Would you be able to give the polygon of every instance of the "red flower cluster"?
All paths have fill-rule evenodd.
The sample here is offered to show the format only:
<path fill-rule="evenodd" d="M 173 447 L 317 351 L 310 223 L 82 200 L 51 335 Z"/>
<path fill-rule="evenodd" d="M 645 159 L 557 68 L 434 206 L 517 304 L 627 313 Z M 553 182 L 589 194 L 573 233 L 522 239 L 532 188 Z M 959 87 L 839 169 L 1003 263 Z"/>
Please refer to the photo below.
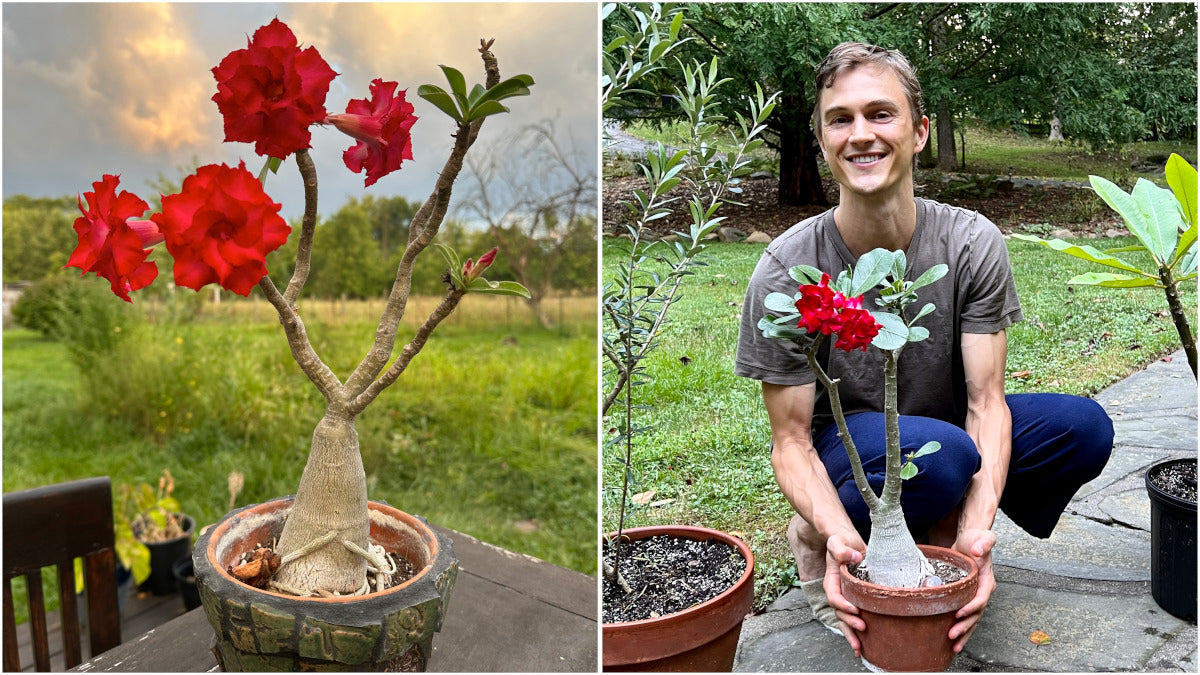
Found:
<path fill-rule="evenodd" d="M 253 142 L 258 155 L 285 158 L 297 150 L 310 147 L 310 125 L 324 120 L 326 116 L 324 104 L 330 83 L 336 74 L 313 46 L 300 51 L 295 34 L 283 23 L 275 19 L 256 31 L 247 48 L 230 52 L 212 72 L 218 83 L 218 93 L 212 96 L 224 118 L 225 141 Z"/>
<path fill-rule="evenodd" d="M 278 213 L 282 205 L 273 202 L 263 190 L 261 183 L 241 164 L 236 168 L 215 164 L 200 167 L 195 174 L 185 179 L 180 193 L 163 197 L 162 212 L 151 216 L 164 235 L 167 249 L 174 259 L 175 284 L 198 290 L 208 283 L 215 283 L 245 297 L 266 274 L 265 255 L 285 244 L 291 229 Z"/>
<path fill-rule="evenodd" d="M 418 118 L 413 115 L 414 106 L 406 101 L 406 89 L 393 96 L 398 83 L 375 78 L 370 85 L 371 99 L 353 99 L 347 104 L 346 114 L 327 115 L 326 122 L 359 141 L 343 153 L 344 164 L 353 172 L 359 173 L 366 169 L 365 186 L 369 186 L 387 174 L 400 169 L 403 160 L 413 160 L 410 129 Z"/>
<path fill-rule="evenodd" d="M 874 319 L 870 312 L 862 308 L 862 296 L 849 298 L 829 287 L 830 276 L 824 273 L 818 285 L 803 285 L 799 287 L 801 297 L 794 304 L 801 315 L 798 325 L 811 334 L 820 333 L 826 335 L 836 334 L 837 340 L 834 346 L 848 352 L 858 348 L 865 351 L 881 327 Z"/>
<path fill-rule="evenodd" d="M 109 280 L 113 293 L 127 302 L 132 302 L 128 293 L 148 285 L 158 276 L 157 264 L 145 260 L 150 252 L 145 249 L 163 240 L 156 227 L 150 221 L 134 220 L 148 209 L 148 203 L 128 191 L 116 192 L 120 177 L 113 175 L 104 175 L 101 181 L 93 183 L 93 191 L 84 193 L 77 203 L 82 215 L 73 222 L 78 238 L 78 244 L 64 267 L 76 267 L 86 275 L 89 271 Z M 83 205 L 83 197 L 89 202 L 86 210 Z"/>

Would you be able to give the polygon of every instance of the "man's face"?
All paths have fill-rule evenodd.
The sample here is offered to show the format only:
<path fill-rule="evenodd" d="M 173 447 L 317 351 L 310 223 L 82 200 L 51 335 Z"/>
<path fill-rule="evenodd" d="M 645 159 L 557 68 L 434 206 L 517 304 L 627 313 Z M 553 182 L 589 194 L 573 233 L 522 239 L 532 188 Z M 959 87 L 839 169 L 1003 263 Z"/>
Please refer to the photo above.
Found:
<path fill-rule="evenodd" d="M 928 136 L 929 120 L 923 117 L 919 125 L 915 126 L 908 100 L 897 76 L 889 69 L 877 66 L 865 65 L 856 67 L 837 76 L 832 87 L 822 90 L 819 98 L 821 129 L 818 139 L 833 176 L 845 191 L 865 197 L 886 197 L 891 192 L 904 189 L 911 193 L 913 155 L 923 148 Z"/>

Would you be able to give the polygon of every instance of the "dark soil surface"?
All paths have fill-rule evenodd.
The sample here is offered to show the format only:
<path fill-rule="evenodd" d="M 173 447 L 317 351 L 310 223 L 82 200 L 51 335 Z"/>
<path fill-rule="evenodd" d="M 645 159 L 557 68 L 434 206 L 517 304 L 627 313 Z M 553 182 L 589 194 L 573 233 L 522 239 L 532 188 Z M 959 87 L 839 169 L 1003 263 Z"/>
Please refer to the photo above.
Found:
<path fill-rule="evenodd" d="M 231 566 L 229 570 L 240 582 L 259 588 L 267 588 L 272 577 L 277 573 L 279 565 L 279 557 L 274 554 L 273 545 L 259 544 L 254 550 L 243 554 L 236 564 Z M 417 570 L 407 558 L 395 552 L 386 552 L 386 557 L 395 568 L 384 590 L 394 587 L 413 577 Z M 245 569 L 241 567 L 255 560 L 272 561 L 255 569 L 246 571 L 242 575 L 234 571 Z M 372 590 L 367 593 L 368 595 L 377 591 L 374 587 L 374 574 L 368 572 Z"/>
<path fill-rule="evenodd" d="M 632 592 L 628 593 L 619 585 L 605 580 L 603 586 L 603 623 L 613 623 L 640 620 L 674 613 L 713 598 L 733 586 L 745 571 L 745 561 L 735 548 L 718 541 L 698 541 L 661 535 L 623 543 L 621 547 L 620 573 Z M 604 557 L 607 565 L 611 565 L 612 552 L 606 543 Z"/>
<path fill-rule="evenodd" d="M 1054 185 L 1012 188 L 1006 191 L 998 190 L 987 196 L 965 194 L 951 189 L 939 180 L 931 179 L 916 188 L 916 195 L 978 212 L 996 223 L 1005 234 L 1022 230 L 1021 225 L 1045 224 L 1052 228 L 1066 228 L 1076 236 L 1103 236 L 1107 229 L 1124 228 L 1118 216 L 1099 201 L 1099 197 L 1087 189 Z M 762 231 L 774 238 L 797 222 L 823 212 L 838 202 L 838 186 L 831 178 L 824 179 L 823 186 L 829 206 L 782 206 L 777 203 L 778 181 L 773 177 L 742 182 L 742 194 L 728 197 L 744 204 L 739 206 L 728 201 L 717 214 L 727 217 L 721 225 L 735 227 L 747 233 Z M 629 210 L 619 202 L 632 199 L 632 189 L 646 187 L 646 180 L 639 177 L 605 178 L 603 185 L 603 216 L 605 233 L 612 234 L 625 231 L 619 224 L 633 222 Z M 690 220 L 686 206 L 680 199 L 673 215 L 650 222 L 650 227 L 660 235 L 689 228 Z M 683 194 L 683 186 L 669 194 Z M 1048 232 L 1037 232 L 1043 237 Z"/>
<path fill-rule="evenodd" d="M 965 570 L 947 562 L 935 559 L 929 559 L 935 570 L 935 575 L 941 582 L 927 583 L 924 585 L 945 585 L 959 580 L 965 577 L 967 573 Z M 871 581 L 866 570 L 860 569 L 856 564 L 849 567 L 850 574 L 863 581 Z"/>
<path fill-rule="evenodd" d="M 1172 495 L 1189 502 L 1196 503 L 1197 499 L 1197 488 L 1196 475 L 1197 465 L 1195 461 L 1168 465 L 1150 474 L 1150 480 L 1155 486 Z"/>

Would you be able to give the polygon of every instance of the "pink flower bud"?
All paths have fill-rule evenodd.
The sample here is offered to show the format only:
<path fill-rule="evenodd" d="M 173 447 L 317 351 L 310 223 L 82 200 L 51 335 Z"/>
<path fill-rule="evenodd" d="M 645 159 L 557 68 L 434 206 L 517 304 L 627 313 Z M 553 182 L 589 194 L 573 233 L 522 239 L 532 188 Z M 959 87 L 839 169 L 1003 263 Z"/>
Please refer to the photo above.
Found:
<path fill-rule="evenodd" d="M 469 282 L 481 276 L 484 270 L 486 270 L 494 261 L 498 251 L 498 246 L 494 248 L 480 257 L 477 263 L 470 258 L 463 266 L 462 273 L 465 281 Z"/>

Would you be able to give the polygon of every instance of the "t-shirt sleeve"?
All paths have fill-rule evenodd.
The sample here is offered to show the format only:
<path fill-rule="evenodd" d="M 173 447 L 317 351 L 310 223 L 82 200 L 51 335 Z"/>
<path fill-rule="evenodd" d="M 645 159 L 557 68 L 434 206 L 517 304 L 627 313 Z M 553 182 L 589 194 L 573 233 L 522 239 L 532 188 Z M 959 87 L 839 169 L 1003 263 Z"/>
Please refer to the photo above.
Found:
<path fill-rule="evenodd" d="M 969 275 L 961 318 L 961 332 L 984 334 L 996 333 L 1023 319 L 1019 300 L 1005 242 L 1001 232 L 991 221 L 981 216 L 976 216 L 972 229 L 969 251 L 968 271 Z"/>
<path fill-rule="evenodd" d="M 800 385 L 815 382 L 815 374 L 807 367 L 807 360 L 797 344 L 791 341 L 764 337 L 757 324 L 768 311 L 762 302 L 770 292 L 794 294 L 799 284 L 789 276 L 787 269 L 768 248 L 759 261 L 748 285 L 741 316 L 734 373 L 737 375 L 779 385 Z"/>

